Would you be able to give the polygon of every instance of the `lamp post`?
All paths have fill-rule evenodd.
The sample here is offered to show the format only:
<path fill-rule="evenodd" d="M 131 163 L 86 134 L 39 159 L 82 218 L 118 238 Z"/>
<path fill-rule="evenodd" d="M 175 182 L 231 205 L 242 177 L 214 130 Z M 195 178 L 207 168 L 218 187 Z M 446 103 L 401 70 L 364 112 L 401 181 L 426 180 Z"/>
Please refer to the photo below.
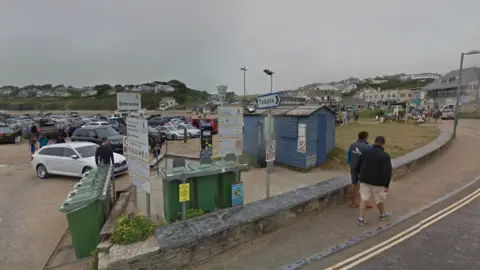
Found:
<path fill-rule="evenodd" d="M 271 142 L 275 140 L 273 119 L 270 107 L 268 110 L 268 115 L 265 119 L 264 126 L 265 137 L 266 141 L 266 145 L 270 145 Z M 274 165 L 272 160 L 271 162 L 267 162 L 266 177 L 266 199 L 270 198 L 270 174 L 273 170 Z M 272 70 L 266 69 L 262 70 L 266 75 L 270 76 L 270 93 L 274 92 L 273 91 L 273 74 L 275 74 Z"/>
<path fill-rule="evenodd" d="M 243 79 L 244 81 L 243 80 L 244 92 L 244 97 L 243 102 L 245 105 L 246 99 L 246 73 L 248 69 L 245 66 L 243 67 L 239 70 L 243 71 Z"/>
<path fill-rule="evenodd" d="M 462 80 L 463 64 L 463 60 L 465 55 L 469 55 L 480 54 L 480 50 L 473 50 L 466 53 L 461 53 L 460 66 L 458 82 L 456 93 L 455 111 L 455 115 L 453 131 L 452 137 L 456 139 L 456 134 L 458 123 L 459 103 L 461 88 Z"/>

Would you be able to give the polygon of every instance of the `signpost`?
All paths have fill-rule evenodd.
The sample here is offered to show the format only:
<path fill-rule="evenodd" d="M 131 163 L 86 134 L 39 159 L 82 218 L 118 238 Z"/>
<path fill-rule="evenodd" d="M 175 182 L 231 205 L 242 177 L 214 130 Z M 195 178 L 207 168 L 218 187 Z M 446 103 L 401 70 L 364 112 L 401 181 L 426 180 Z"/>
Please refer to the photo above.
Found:
<path fill-rule="evenodd" d="M 266 175 L 266 197 L 269 198 L 270 196 L 270 175 L 273 170 L 274 166 L 275 154 L 275 142 L 274 123 L 274 119 L 271 113 L 271 108 L 279 107 L 281 100 L 279 93 L 271 93 L 266 95 L 260 96 L 257 97 L 257 109 L 269 109 L 268 115 L 265 119 L 265 128 L 266 150 L 266 160 L 267 164 Z"/>
<path fill-rule="evenodd" d="M 123 110 L 136 111 L 141 110 L 141 96 L 139 93 L 119 92 L 117 94 L 117 110 Z"/>
<path fill-rule="evenodd" d="M 127 134 L 126 145 L 128 156 L 129 172 L 134 189 L 135 207 L 137 204 L 137 187 L 143 189 L 146 193 L 146 214 L 149 218 L 151 216 L 150 209 L 150 194 L 151 190 L 150 179 L 150 160 L 148 134 L 148 123 L 146 119 L 139 117 L 128 117 L 126 121 L 127 127 Z"/>
<path fill-rule="evenodd" d="M 257 97 L 257 108 L 260 109 L 264 109 L 277 107 L 280 105 L 281 99 L 279 94 L 277 93 L 272 93 L 268 94 L 260 96 Z"/>

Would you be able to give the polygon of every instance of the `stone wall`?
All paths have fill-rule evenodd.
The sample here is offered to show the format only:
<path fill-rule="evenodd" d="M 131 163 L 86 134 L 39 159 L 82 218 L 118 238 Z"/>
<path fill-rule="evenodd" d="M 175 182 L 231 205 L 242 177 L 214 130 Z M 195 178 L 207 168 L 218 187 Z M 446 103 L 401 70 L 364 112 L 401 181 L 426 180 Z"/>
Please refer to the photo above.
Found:
<path fill-rule="evenodd" d="M 281 227 L 287 226 L 303 216 L 321 211 L 333 205 L 344 203 L 347 188 L 350 183 L 349 175 L 338 177 L 310 186 L 288 192 L 266 199 L 244 205 L 218 211 L 193 219 L 158 228 L 153 236 L 146 241 L 126 246 L 114 245 L 104 242 L 99 245 L 99 269 L 179 269 L 196 264 L 237 246 L 254 240 Z M 407 173 L 417 168 L 448 146 L 451 140 L 451 133 L 442 133 L 438 138 L 423 147 L 396 159 L 392 160 L 394 171 L 394 179 L 398 179 Z"/>

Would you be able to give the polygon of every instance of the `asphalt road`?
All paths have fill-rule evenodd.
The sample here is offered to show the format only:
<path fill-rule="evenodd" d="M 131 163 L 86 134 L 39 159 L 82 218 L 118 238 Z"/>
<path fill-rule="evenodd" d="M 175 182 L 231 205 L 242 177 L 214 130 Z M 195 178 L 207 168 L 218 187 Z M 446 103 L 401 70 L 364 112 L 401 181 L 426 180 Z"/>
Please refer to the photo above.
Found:
<path fill-rule="evenodd" d="M 301 269 L 326 269 L 330 270 L 339 269 L 345 270 L 349 269 L 358 270 L 375 270 L 392 269 L 397 270 L 410 269 L 445 269 L 451 270 L 480 269 L 480 261 L 478 257 L 480 246 L 480 188 L 480 182 L 463 192 L 413 218 L 381 234 L 332 256 L 307 266 Z M 455 205 L 451 213 L 447 209 L 450 205 Z M 465 198 L 470 198 L 459 204 L 455 204 Z M 431 224 L 431 225 L 422 228 L 421 224 Z M 444 217 L 440 219 L 443 215 L 438 213 L 445 213 Z"/>

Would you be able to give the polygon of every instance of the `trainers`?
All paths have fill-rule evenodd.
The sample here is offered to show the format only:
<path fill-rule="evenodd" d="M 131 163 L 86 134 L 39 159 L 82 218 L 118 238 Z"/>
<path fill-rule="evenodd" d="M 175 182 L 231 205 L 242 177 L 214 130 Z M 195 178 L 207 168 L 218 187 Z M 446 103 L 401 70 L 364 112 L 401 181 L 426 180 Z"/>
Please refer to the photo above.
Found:
<path fill-rule="evenodd" d="M 368 222 L 364 219 L 366 218 L 360 217 L 357 219 L 357 224 L 360 226 L 362 226 L 366 224 Z"/>
<path fill-rule="evenodd" d="M 383 221 L 388 219 L 392 214 L 391 212 L 386 212 L 384 213 L 379 216 L 380 220 L 381 220 Z"/>

